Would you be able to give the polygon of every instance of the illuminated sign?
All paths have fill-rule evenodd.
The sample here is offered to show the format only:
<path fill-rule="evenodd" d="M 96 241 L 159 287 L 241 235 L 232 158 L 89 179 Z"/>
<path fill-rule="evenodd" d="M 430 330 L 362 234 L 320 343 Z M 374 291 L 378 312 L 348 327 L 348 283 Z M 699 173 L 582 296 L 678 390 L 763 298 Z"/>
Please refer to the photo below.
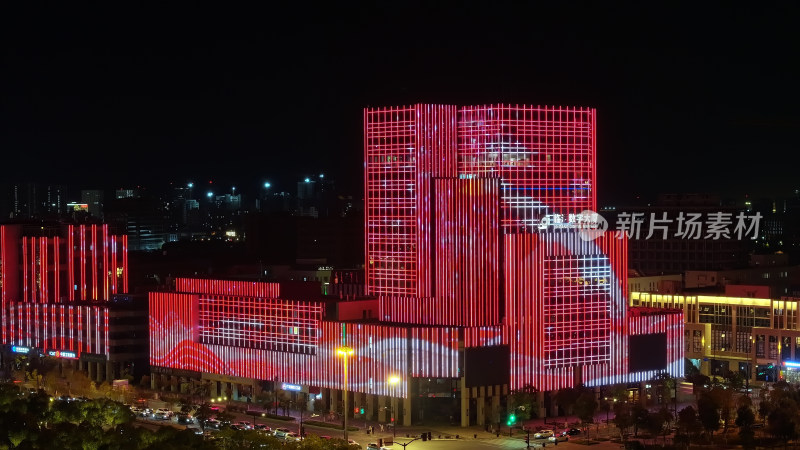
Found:
<path fill-rule="evenodd" d="M 12 346 L 11 349 L 12 352 L 17 353 L 25 354 L 29 353 L 30 349 L 29 347 L 19 346 Z"/>
<path fill-rule="evenodd" d="M 67 203 L 67 206 L 68 210 L 79 211 L 88 211 L 88 204 L 84 203 Z"/>
<path fill-rule="evenodd" d="M 69 351 L 51 350 L 46 353 L 50 356 L 58 358 L 62 358 L 77 359 L 77 355 L 75 352 Z"/>
<path fill-rule="evenodd" d="M 295 391 L 299 392 L 303 390 L 301 385 L 298 385 L 286 383 L 282 383 L 282 389 L 285 390 Z"/>
<path fill-rule="evenodd" d="M 796 368 L 800 368 L 800 362 L 786 361 L 784 361 L 783 364 L 788 367 Z"/>

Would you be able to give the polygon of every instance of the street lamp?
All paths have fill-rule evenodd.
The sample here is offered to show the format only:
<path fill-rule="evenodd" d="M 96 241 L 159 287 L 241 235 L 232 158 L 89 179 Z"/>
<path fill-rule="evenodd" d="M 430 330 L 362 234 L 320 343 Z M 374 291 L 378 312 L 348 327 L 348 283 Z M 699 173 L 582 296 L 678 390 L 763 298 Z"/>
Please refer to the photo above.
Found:
<path fill-rule="evenodd" d="M 343 371 L 344 378 L 343 387 L 343 395 L 344 431 L 344 440 L 348 442 L 348 410 L 347 412 L 348 404 L 348 373 L 347 369 L 348 363 L 348 358 L 353 355 L 354 351 L 350 346 L 342 346 L 337 349 L 337 356 L 342 357 L 344 362 Z"/>
<path fill-rule="evenodd" d="M 391 421 L 393 433 L 393 437 L 396 437 L 396 427 L 395 418 L 394 413 L 395 415 L 395 410 L 394 405 L 390 404 Z M 390 385 L 394 387 L 398 385 L 401 380 L 399 376 L 391 376 L 388 381 Z M 394 403 L 394 397 L 389 401 Z"/>

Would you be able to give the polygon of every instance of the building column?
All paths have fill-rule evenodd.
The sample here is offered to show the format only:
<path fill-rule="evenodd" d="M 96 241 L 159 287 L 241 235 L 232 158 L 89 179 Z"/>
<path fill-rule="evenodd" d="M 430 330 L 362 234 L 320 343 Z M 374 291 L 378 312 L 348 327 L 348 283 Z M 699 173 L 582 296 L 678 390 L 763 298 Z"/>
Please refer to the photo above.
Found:
<path fill-rule="evenodd" d="M 366 394 L 365 403 L 366 401 L 365 410 L 366 415 L 365 418 L 371 421 L 375 421 L 375 407 L 374 409 L 375 401 L 375 396 L 371 394 Z"/>
<path fill-rule="evenodd" d="M 378 421 L 382 423 L 387 422 L 387 411 L 386 407 L 387 397 L 385 396 L 377 396 L 378 408 Z"/>
<path fill-rule="evenodd" d="M 646 382 L 642 381 L 641 383 L 640 381 L 639 394 L 639 400 L 641 405 L 646 407 L 647 405 L 647 395 Z"/>
<path fill-rule="evenodd" d="M 115 378 L 114 367 L 114 363 L 110 362 L 112 361 L 107 361 L 106 364 L 106 380 L 108 380 L 111 384 Z"/>
<path fill-rule="evenodd" d="M 239 394 L 238 383 L 231 383 L 231 396 L 230 400 L 239 400 Z"/>
<path fill-rule="evenodd" d="M 468 427 L 470 417 L 469 413 L 470 397 L 471 397 L 470 393 L 471 389 L 467 388 L 465 381 L 465 377 L 461 377 L 459 380 L 461 396 L 461 418 L 460 422 L 462 427 Z"/>
<path fill-rule="evenodd" d="M 210 384 L 210 397 L 215 398 L 219 396 L 218 393 L 218 382 L 213 380 L 212 380 Z"/>
<path fill-rule="evenodd" d="M 403 426 L 411 426 L 411 400 L 410 395 L 403 399 L 403 406 L 402 410 L 403 418 Z M 396 421 L 398 420 L 396 417 Z"/>
<path fill-rule="evenodd" d="M 329 411 L 332 411 L 339 412 L 339 393 L 340 391 L 336 389 L 331 389 L 329 390 L 330 398 L 329 407 Z"/>
<path fill-rule="evenodd" d="M 536 393 L 536 399 L 538 411 L 537 412 L 537 416 L 543 418 L 547 416 L 547 412 L 545 402 L 545 393 L 541 391 Z"/>
<path fill-rule="evenodd" d="M 486 387 L 482 386 L 478 388 L 478 395 L 476 405 L 477 410 L 476 411 L 477 421 L 477 425 L 481 426 L 485 426 L 485 391 Z"/>
<path fill-rule="evenodd" d="M 87 364 L 88 374 L 88 378 L 93 381 L 95 379 L 96 375 L 96 364 L 91 362 L 90 362 L 88 363 Z"/>
<path fill-rule="evenodd" d="M 494 426 L 498 424 L 500 419 L 500 397 L 499 386 L 493 386 L 493 394 L 491 399 L 492 407 L 492 425 Z"/>
<path fill-rule="evenodd" d="M 156 382 L 158 376 L 159 375 L 151 372 L 150 377 L 150 386 L 152 390 L 156 390 L 157 389 Z"/>

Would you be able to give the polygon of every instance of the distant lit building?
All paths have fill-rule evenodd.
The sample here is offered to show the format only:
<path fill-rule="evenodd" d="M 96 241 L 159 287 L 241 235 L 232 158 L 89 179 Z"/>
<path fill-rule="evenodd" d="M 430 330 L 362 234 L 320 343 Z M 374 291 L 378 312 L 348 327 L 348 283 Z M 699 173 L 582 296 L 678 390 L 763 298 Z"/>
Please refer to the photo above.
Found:
<path fill-rule="evenodd" d="M 81 190 L 81 202 L 88 205 L 88 210 L 90 215 L 101 220 L 103 219 L 104 197 L 104 192 L 101 190 Z"/>
<path fill-rule="evenodd" d="M 631 306 L 682 310 L 685 321 L 684 351 L 687 358 L 705 375 L 725 376 L 730 372 L 739 372 L 750 382 L 773 382 L 786 375 L 787 365 L 793 372 L 792 376 L 798 377 L 796 371 L 800 362 L 800 297 L 769 297 L 769 288 L 761 286 L 739 286 L 727 295 L 686 294 L 682 295 L 669 295 L 632 292 L 630 296 Z"/>

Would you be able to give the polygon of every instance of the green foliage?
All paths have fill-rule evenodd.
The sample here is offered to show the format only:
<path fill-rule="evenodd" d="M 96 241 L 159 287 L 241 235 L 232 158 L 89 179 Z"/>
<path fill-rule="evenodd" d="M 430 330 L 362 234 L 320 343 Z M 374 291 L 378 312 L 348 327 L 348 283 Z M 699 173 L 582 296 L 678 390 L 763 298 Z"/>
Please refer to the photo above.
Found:
<path fill-rule="evenodd" d="M 703 428 L 708 432 L 712 433 L 720 428 L 720 417 L 719 410 L 720 406 L 714 397 L 709 391 L 704 391 L 698 399 L 698 417 Z"/>
<path fill-rule="evenodd" d="M 530 385 L 526 385 L 519 389 L 511 392 L 508 398 L 508 407 L 515 415 L 518 421 L 527 420 L 536 417 L 536 409 L 538 408 L 537 395 L 538 390 Z"/>

